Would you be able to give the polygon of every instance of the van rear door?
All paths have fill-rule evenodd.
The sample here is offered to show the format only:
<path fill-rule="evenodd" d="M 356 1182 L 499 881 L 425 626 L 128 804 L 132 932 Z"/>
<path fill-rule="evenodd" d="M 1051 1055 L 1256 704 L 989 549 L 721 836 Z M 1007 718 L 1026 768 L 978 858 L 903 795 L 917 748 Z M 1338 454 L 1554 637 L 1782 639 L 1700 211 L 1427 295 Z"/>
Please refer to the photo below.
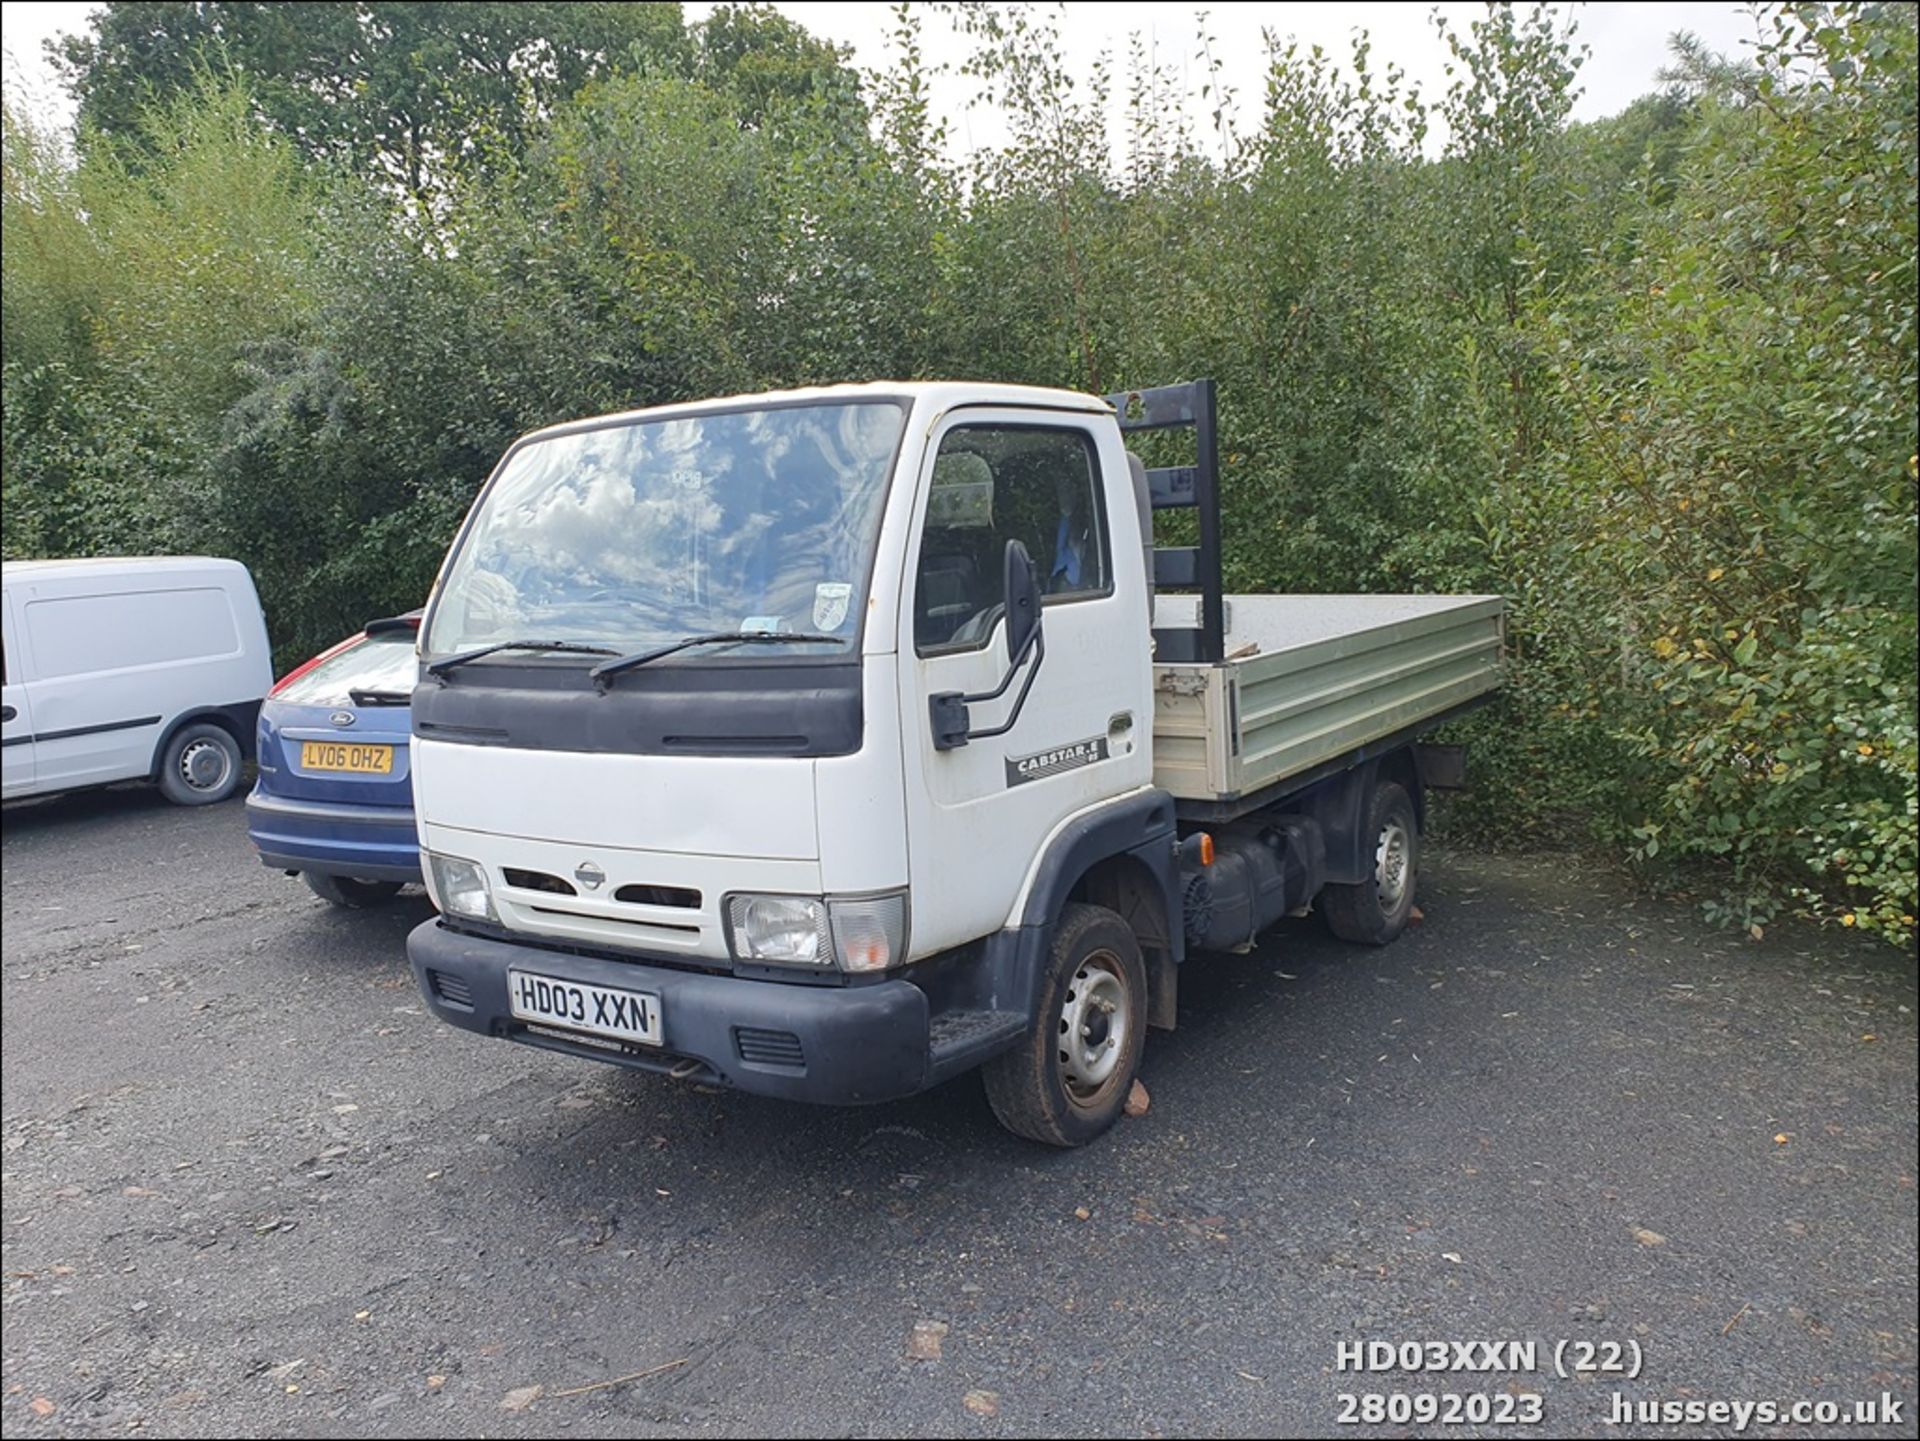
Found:
<path fill-rule="evenodd" d="M 25 793 L 32 789 L 36 775 L 29 700 L 20 672 L 23 656 L 17 645 L 11 591 L 0 598 L 0 671 L 4 672 L 0 693 L 0 793 L 10 796 Z"/>

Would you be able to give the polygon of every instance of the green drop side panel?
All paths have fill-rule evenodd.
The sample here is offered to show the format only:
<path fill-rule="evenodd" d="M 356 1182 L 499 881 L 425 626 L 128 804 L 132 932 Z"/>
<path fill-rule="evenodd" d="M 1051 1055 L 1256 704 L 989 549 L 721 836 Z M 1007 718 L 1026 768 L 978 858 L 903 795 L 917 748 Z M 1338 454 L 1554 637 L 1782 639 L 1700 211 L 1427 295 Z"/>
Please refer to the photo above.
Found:
<path fill-rule="evenodd" d="M 1437 718 L 1500 686 L 1504 651 L 1504 603 L 1499 597 L 1270 595 L 1227 597 L 1226 660 L 1218 664 L 1182 663 L 1155 664 L 1154 782 L 1183 800 L 1232 801 L 1333 761 L 1369 743 Z M 1176 607 L 1186 598 L 1169 596 L 1162 605 Z"/>

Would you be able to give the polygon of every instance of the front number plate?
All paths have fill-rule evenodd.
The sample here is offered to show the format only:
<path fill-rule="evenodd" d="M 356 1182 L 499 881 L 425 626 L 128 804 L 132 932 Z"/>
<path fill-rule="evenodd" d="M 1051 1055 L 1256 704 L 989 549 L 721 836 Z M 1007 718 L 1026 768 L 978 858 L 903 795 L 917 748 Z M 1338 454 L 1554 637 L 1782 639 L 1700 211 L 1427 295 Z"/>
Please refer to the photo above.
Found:
<path fill-rule="evenodd" d="M 540 1022 L 592 1034 L 651 1045 L 662 1044 L 661 1007 L 657 996 L 568 981 L 509 969 L 508 976 L 511 1015 L 516 1019 Z"/>

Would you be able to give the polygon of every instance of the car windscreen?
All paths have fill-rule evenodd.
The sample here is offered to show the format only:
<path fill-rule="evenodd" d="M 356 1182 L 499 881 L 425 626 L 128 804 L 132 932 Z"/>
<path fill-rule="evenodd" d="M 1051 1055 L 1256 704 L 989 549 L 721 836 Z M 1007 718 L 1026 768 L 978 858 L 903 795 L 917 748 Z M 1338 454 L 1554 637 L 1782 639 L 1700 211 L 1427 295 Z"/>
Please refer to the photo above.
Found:
<path fill-rule="evenodd" d="M 859 635 L 888 478 L 904 425 L 905 406 L 896 401 L 785 405 L 605 425 L 534 440 L 513 452 L 478 503 L 433 605 L 425 651 L 435 657 L 529 637 L 592 644 L 625 653 L 712 633 L 771 632 L 823 637 L 818 643 L 779 647 L 781 654 L 837 654 L 851 649 Z M 688 654 L 740 655 L 746 648 L 721 646 Z"/>
<path fill-rule="evenodd" d="M 351 691 L 410 693 L 416 683 L 417 661 L 412 629 L 362 639 L 288 682 L 271 696 L 274 702 L 321 705 L 351 705 Z"/>

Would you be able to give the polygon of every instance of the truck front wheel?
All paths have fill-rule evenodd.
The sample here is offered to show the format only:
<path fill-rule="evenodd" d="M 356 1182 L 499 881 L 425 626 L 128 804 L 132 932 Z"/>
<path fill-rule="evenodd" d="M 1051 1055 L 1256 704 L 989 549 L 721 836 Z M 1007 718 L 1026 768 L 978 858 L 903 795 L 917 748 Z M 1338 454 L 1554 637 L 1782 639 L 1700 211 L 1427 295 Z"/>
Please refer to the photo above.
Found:
<path fill-rule="evenodd" d="M 1019 1046 L 987 1063 L 984 1073 L 987 1095 L 998 1120 L 1012 1132 L 1060 1148 L 1083 1145 L 1105 1132 L 1119 1115 L 1139 1067 L 1147 1018 L 1145 965 L 1132 930 L 1120 916 L 1103 907 L 1070 902 L 1054 931 L 1035 1026 Z"/>
<path fill-rule="evenodd" d="M 1412 800 L 1404 787 L 1392 781 L 1375 786 L 1363 835 L 1372 838 L 1369 852 L 1374 871 L 1367 879 L 1352 885 L 1329 884 L 1322 890 L 1320 907 L 1333 934 L 1344 941 L 1377 946 L 1389 944 L 1403 931 L 1413 910 L 1419 850 L 1418 826 Z"/>

